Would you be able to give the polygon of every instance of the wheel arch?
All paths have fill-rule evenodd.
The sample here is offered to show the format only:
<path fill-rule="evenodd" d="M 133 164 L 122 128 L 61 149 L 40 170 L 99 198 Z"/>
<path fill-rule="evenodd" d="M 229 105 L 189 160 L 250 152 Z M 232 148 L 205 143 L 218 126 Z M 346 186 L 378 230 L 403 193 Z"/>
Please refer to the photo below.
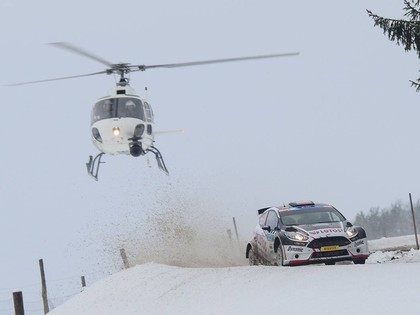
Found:
<path fill-rule="evenodd" d="M 249 258 L 249 252 L 252 248 L 252 245 L 249 243 L 248 242 L 246 249 L 246 258 Z"/>
<path fill-rule="evenodd" d="M 358 226 L 353 227 L 357 230 L 359 238 L 366 238 L 367 236 L 366 237 L 366 232 L 363 228 L 359 226 Z"/>

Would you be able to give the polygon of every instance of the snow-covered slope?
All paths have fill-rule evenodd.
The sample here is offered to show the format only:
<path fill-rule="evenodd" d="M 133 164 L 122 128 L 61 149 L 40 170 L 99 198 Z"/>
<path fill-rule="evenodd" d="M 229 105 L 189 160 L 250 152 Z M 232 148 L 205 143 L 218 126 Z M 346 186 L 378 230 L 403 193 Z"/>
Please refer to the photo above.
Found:
<path fill-rule="evenodd" d="M 115 274 L 98 282 L 56 309 L 50 312 L 51 315 L 76 315 L 173 314 L 294 314 L 338 314 L 343 315 L 358 314 L 420 314 L 420 251 L 412 250 L 405 254 L 398 252 L 375 252 L 365 265 L 344 264 L 332 266 L 316 265 L 297 267 L 244 266 L 223 268 L 189 268 L 150 263 L 142 264 Z"/>

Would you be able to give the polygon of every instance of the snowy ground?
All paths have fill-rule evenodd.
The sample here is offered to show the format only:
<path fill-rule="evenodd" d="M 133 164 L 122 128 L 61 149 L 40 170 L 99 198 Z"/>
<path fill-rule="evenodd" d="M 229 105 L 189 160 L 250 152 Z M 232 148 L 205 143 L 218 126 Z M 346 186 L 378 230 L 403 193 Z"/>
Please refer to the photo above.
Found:
<path fill-rule="evenodd" d="M 420 253 L 417 249 L 404 252 L 399 250 L 382 252 L 381 248 L 395 247 L 397 243 L 407 246 L 407 239 L 412 245 L 413 236 L 394 239 L 383 239 L 370 242 L 371 248 L 375 250 L 365 265 L 342 264 L 333 266 L 316 265 L 296 267 L 241 266 L 221 268 L 203 268 L 179 267 L 154 263 L 145 263 L 117 273 L 96 283 L 64 304 L 49 313 L 53 315 L 76 315 L 172 314 L 278 314 L 282 313 L 313 314 L 379 314 L 383 315 L 400 314 L 420 314 Z"/>

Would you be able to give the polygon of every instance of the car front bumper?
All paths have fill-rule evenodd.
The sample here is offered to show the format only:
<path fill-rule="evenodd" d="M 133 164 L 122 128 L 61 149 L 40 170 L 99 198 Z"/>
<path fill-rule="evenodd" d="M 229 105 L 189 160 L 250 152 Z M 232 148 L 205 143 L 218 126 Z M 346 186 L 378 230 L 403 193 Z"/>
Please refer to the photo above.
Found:
<path fill-rule="evenodd" d="M 322 263 L 328 262 L 349 261 L 362 260 L 367 259 L 369 255 L 367 243 L 367 239 L 363 238 L 344 246 L 340 246 L 336 245 L 332 246 L 325 246 L 318 248 L 312 248 L 305 246 L 287 245 L 281 246 L 281 250 L 283 251 L 284 265 L 298 265 Z"/>

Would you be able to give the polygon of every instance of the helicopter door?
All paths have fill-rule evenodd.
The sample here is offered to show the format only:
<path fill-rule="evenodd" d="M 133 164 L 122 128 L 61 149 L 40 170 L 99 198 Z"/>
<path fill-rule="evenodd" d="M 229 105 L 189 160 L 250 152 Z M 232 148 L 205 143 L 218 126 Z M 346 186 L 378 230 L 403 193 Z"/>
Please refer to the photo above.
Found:
<path fill-rule="evenodd" d="M 153 132 L 152 127 L 153 119 L 154 121 L 153 113 L 152 109 L 149 103 L 145 102 L 144 103 L 145 117 L 147 124 L 148 122 L 146 129 L 147 134 L 151 135 Z"/>
<path fill-rule="evenodd" d="M 144 101 L 144 106 L 145 112 L 146 122 L 153 123 L 154 121 L 153 112 L 151 107 L 149 103 L 145 102 Z"/>

